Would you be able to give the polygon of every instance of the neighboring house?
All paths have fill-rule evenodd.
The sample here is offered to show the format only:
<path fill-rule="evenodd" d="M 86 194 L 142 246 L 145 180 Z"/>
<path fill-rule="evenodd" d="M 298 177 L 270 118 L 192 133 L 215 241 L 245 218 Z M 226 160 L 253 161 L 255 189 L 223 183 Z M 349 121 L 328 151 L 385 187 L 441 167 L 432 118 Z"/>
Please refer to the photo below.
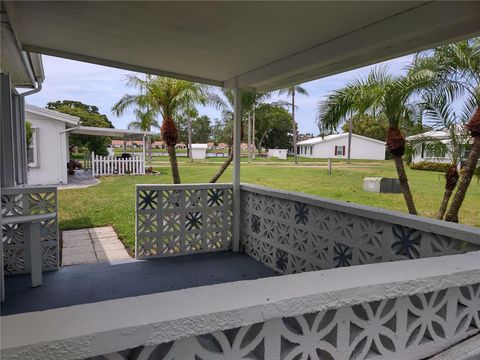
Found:
<path fill-rule="evenodd" d="M 78 117 L 72 116 L 55 111 L 31 105 L 25 105 L 26 117 L 26 121 L 31 122 L 32 132 L 32 138 L 28 148 L 27 156 L 28 164 L 28 185 L 64 184 L 67 183 L 67 162 L 69 161 L 68 138 L 70 134 L 64 130 L 77 126 L 79 121 Z"/>
<path fill-rule="evenodd" d="M 124 141 L 122 140 L 112 140 L 111 147 L 116 148 L 123 148 L 124 144 Z"/>
<path fill-rule="evenodd" d="M 152 148 L 157 149 L 163 149 L 164 147 L 164 142 L 162 141 L 153 141 L 152 144 Z"/>
<path fill-rule="evenodd" d="M 451 141 L 448 132 L 441 130 L 433 130 L 427 132 L 415 135 L 410 136 L 405 139 L 408 141 L 413 141 L 424 138 L 427 139 L 429 138 L 439 140 L 446 145 L 447 149 L 444 154 L 439 154 L 437 153 L 427 144 L 432 143 L 427 140 L 416 145 L 415 147 L 415 151 L 412 157 L 412 163 L 417 163 L 426 161 L 430 162 L 443 163 L 450 163 L 452 160 L 450 153 L 451 145 Z M 469 151 L 471 144 L 464 144 L 461 149 L 462 155 L 462 160 L 468 159 Z"/>
<path fill-rule="evenodd" d="M 343 133 L 341 134 L 330 135 L 323 137 L 319 137 L 313 138 L 297 143 L 297 152 L 299 156 L 313 158 L 342 158 L 346 159 L 348 156 L 348 133 Z M 352 133 L 351 155 L 351 159 L 381 160 L 385 160 L 385 142 Z"/>

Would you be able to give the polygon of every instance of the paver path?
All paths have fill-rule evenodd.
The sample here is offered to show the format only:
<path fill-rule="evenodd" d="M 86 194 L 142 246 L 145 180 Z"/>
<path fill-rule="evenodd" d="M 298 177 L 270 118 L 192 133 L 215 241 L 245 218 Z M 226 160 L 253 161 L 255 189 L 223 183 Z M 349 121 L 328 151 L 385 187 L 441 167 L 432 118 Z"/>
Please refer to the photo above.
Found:
<path fill-rule="evenodd" d="M 88 264 L 102 262 L 108 262 L 131 259 L 124 246 L 111 226 L 106 227 L 101 227 L 77 230 L 63 231 L 62 235 L 63 239 L 62 260 L 62 266 L 82 264 Z"/>

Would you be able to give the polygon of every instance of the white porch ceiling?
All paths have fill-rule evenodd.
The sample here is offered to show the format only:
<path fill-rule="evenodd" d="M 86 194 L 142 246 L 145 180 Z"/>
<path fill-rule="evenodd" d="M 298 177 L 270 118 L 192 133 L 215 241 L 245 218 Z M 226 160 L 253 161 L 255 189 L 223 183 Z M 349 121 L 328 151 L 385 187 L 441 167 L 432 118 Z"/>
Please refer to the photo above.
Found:
<path fill-rule="evenodd" d="M 353 1 L 349 2 L 337 1 L 307 2 L 288 1 L 274 2 L 176 2 L 172 1 L 158 2 L 127 1 L 105 2 L 18 1 L 6 3 L 7 11 L 24 49 L 30 51 L 132 70 L 159 74 L 228 87 L 237 79 L 239 86 L 267 90 L 314 79 L 432 47 L 439 44 L 480 34 L 480 1 Z"/>

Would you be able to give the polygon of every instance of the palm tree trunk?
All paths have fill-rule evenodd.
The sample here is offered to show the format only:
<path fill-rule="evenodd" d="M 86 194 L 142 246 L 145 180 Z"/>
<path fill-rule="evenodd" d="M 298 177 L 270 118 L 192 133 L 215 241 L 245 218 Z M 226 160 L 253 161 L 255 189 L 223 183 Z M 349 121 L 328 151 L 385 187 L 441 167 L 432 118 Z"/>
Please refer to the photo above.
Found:
<path fill-rule="evenodd" d="M 294 159 L 294 163 L 298 165 L 297 148 L 297 132 L 295 118 L 295 90 L 293 87 L 292 92 L 292 121 L 293 139 L 292 137 L 293 143 Z"/>
<path fill-rule="evenodd" d="M 162 138 L 167 146 L 167 149 L 171 166 L 172 176 L 174 184 L 181 184 L 180 176 L 178 168 L 178 164 L 176 156 L 175 146 L 177 142 L 178 136 L 176 125 L 171 117 L 166 117 L 163 121 L 161 129 Z"/>
<path fill-rule="evenodd" d="M 233 160 L 233 151 L 231 151 L 228 158 L 227 159 L 222 165 L 220 169 L 218 171 L 212 178 L 210 181 L 210 183 L 216 183 L 219 178 L 221 177 Z"/>
<path fill-rule="evenodd" d="M 250 164 L 251 160 L 251 115 L 249 114 L 247 118 L 248 123 L 247 126 L 247 153 L 248 161 Z"/>
<path fill-rule="evenodd" d="M 437 219 L 442 220 L 443 220 L 449 201 L 453 192 L 453 190 L 447 189 L 445 189 L 442 201 L 437 215 Z"/>
<path fill-rule="evenodd" d="M 148 147 L 148 153 L 149 161 L 151 164 L 152 160 L 152 146 L 151 137 L 149 136 L 147 137 Z"/>
<path fill-rule="evenodd" d="M 446 181 L 445 185 L 445 189 L 442 201 L 439 210 L 437 214 L 437 219 L 443 220 L 449 202 L 452 194 L 458 182 L 459 174 L 456 163 L 453 163 L 450 167 L 445 175 L 445 179 Z"/>
<path fill-rule="evenodd" d="M 446 221 L 454 222 L 458 222 L 458 215 L 459 211 L 464 199 L 474 173 L 477 166 L 480 154 L 480 136 L 475 136 L 473 141 L 473 145 L 466 163 L 462 170 L 462 175 L 459 181 L 458 185 L 457 190 L 453 198 L 450 206 L 445 217 Z"/>
<path fill-rule="evenodd" d="M 348 154 L 347 159 L 350 160 L 351 158 L 351 149 L 352 137 L 353 127 L 352 118 L 350 118 L 349 123 L 349 127 L 348 144 Z"/>
<path fill-rule="evenodd" d="M 252 159 L 255 159 L 255 145 L 256 127 L 256 107 L 254 102 L 252 112 L 252 138 L 253 148 L 252 155 Z M 260 148 L 259 156 L 261 156 L 261 150 Z"/>
<path fill-rule="evenodd" d="M 176 157 L 175 144 L 169 144 L 168 146 L 167 144 L 167 149 L 169 157 L 171 167 L 173 182 L 175 184 L 180 184 L 181 182 L 178 166 L 177 158 Z"/>
<path fill-rule="evenodd" d="M 410 214 L 417 215 L 417 211 L 414 204 L 413 197 L 410 190 L 408 179 L 406 174 L 403 160 L 401 156 L 394 156 L 394 160 L 399 180 L 401 188 L 408 210 Z"/>
<path fill-rule="evenodd" d="M 188 114 L 188 154 L 190 162 L 193 162 L 192 147 L 192 129 L 191 122 L 191 118 Z"/>

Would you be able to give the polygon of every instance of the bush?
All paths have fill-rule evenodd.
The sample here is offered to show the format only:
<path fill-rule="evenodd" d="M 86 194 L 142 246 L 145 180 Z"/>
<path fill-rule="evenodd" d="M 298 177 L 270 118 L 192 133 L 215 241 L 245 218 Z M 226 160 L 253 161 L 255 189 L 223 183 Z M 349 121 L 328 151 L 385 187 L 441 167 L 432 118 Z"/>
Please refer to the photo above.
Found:
<path fill-rule="evenodd" d="M 450 163 L 441 163 L 431 162 L 423 161 L 425 162 L 414 163 L 410 164 L 410 168 L 413 170 L 421 170 L 430 171 L 443 172 L 447 172 L 451 165 Z"/>

